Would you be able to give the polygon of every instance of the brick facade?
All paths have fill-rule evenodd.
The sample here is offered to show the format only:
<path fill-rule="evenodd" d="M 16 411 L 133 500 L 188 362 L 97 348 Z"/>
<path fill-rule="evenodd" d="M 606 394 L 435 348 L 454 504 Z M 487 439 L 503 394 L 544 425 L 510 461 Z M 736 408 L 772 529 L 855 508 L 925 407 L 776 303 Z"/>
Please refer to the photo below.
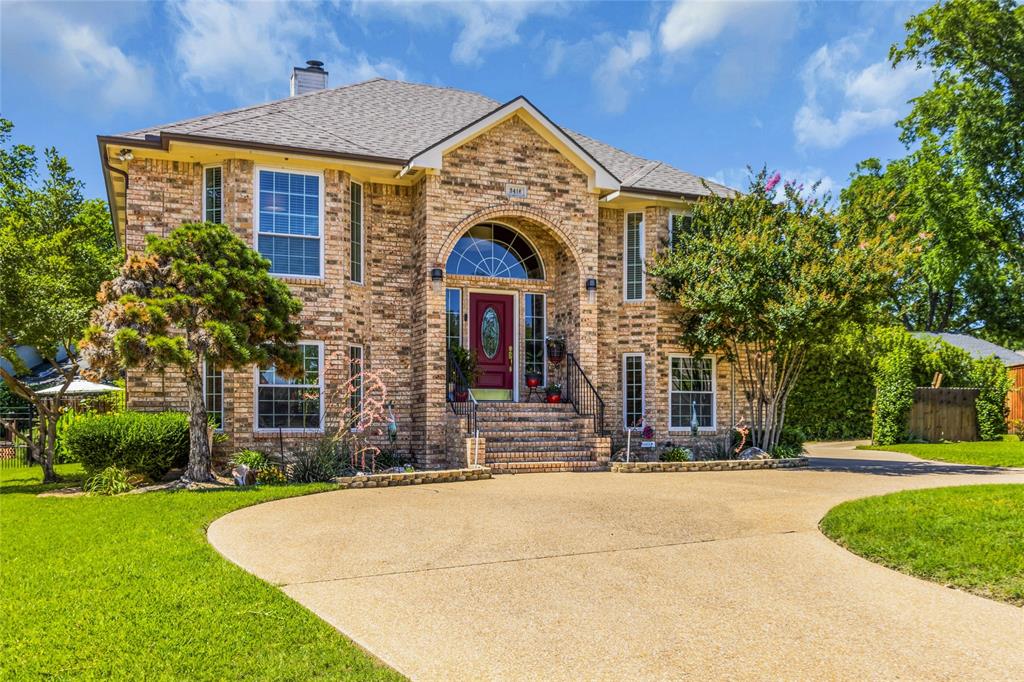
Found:
<path fill-rule="evenodd" d="M 672 436 L 668 431 L 668 355 L 686 350 L 676 345 L 671 305 L 658 302 L 648 281 L 645 301 L 625 304 L 622 294 L 623 210 L 603 207 L 598 195 L 588 188 L 588 177 L 519 116 L 512 116 L 446 154 L 442 170 L 398 183 L 363 180 L 365 253 L 363 285 L 349 282 L 351 173 L 337 168 L 324 168 L 323 279 L 284 278 L 303 303 L 303 338 L 324 343 L 324 393 L 328 424 L 341 386 L 348 376 L 348 347 L 360 344 L 368 370 L 389 370 L 388 382 L 399 423 L 399 447 L 413 453 L 421 467 L 442 467 L 449 459 L 450 432 L 445 379 L 445 287 L 462 288 L 464 310 L 470 289 L 511 291 L 518 301 L 517 356 L 523 358 L 524 328 L 522 301 L 525 292 L 546 294 L 548 332 L 560 332 L 606 401 L 606 424 L 615 443 L 622 435 L 622 352 L 644 352 L 646 371 L 646 414 L 660 442 Z M 128 163 L 126 246 L 133 251 L 142 248 L 145 234 L 166 234 L 182 222 L 201 220 L 203 164 L 140 158 Z M 442 287 L 431 286 L 430 269 L 443 266 L 459 237 L 474 223 L 495 221 L 516 229 L 536 247 L 546 272 L 543 282 L 447 275 Z M 254 427 L 255 369 L 224 372 L 225 449 L 257 447 L 270 451 L 292 447 L 302 434 L 257 433 Z M 241 157 L 222 159 L 223 219 L 250 243 L 254 243 L 255 162 Z M 184 407 L 184 387 L 175 372 L 131 372 L 127 375 L 129 406 L 147 410 Z M 732 367 L 721 361 L 716 364 L 718 427 L 728 429 L 742 405 L 733 391 Z M 661 205 L 644 207 L 648 258 L 667 240 L 668 209 Z M 506 182 L 527 185 L 527 199 L 508 200 L 505 195 Z M 599 281 L 597 301 L 590 303 L 584 284 L 591 276 Z M 519 388 L 525 394 L 520 363 Z M 308 163 L 297 170 L 310 173 Z M 274 166 L 289 168 L 285 160 Z"/>

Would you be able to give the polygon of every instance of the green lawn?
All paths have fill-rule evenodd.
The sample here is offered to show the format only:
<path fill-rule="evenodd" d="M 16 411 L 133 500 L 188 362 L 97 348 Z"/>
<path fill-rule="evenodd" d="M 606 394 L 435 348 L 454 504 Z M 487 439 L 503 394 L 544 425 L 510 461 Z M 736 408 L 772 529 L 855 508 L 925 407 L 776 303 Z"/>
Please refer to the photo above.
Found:
<path fill-rule="evenodd" d="M 0 679 L 74 678 L 195 679 L 401 679 L 396 674 L 272 586 L 248 574 L 219 556 L 206 540 L 205 527 L 216 518 L 235 509 L 260 502 L 329 489 L 324 485 L 288 486 L 243 490 L 158 492 L 114 497 L 40 498 L 39 469 L 0 470 Z M 58 467 L 63 476 L 81 476 L 74 464 Z"/>
<path fill-rule="evenodd" d="M 819 525 L 827 536 L 858 555 L 900 571 L 1018 605 L 1024 604 L 1024 485 L 1003 484 L 954 487 L 902 492 L 843 503 L 829 511 Z"/>
<path fill-rule="evenodd" d="M 925 459 L 977 465 L 1012 467 L 1024 467 L 1024 444 L 1019 437 L 1006 435 L 999 441 L 955 442 L 948 443 L 922 444 L 917 443 L 882 446 L 867 445 L 857 447 L 859 449 L 901 452 Z"/>

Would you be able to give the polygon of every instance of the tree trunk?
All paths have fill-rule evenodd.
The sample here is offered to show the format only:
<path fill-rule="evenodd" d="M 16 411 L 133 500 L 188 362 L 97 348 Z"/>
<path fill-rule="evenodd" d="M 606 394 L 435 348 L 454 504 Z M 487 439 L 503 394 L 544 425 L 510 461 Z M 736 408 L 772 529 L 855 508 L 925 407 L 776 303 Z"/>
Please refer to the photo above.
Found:
<path fill-rule="evenodd" d="M 38 409 L 40 434 L 39 441 L 40 446 L 39 450 L 40 462 L 43 472 L 43 483 L 51 483 L 59 480 L 54 469 L 54 458 L 56 431 L 56 423 L 59 415 L 52 405 L 48 405 L 43 409 Z"/>
<path fill-rule="evenodd" d="M 185 371 L 185 380 L 189 409 L 189 429 L 190 443 L 189 460 L 182 479 L 194 482 L 201 482 L 214 480 L 212 472 L 212 459 L 208 431 L 208 417 L 202 389 L 202 360 Z"/>

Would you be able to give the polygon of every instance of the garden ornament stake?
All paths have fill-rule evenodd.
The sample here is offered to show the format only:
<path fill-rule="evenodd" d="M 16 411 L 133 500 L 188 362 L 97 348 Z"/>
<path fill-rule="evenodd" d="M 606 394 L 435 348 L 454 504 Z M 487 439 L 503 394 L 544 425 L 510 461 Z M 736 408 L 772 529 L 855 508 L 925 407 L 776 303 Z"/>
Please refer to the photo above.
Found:
<path fill-rule="evenodd" d="M 697 437 L 699 430 L 699 419 L 696 406 L 696 402 L 692 400 L 691 405 L 691 433 L 693 437 Z"/>

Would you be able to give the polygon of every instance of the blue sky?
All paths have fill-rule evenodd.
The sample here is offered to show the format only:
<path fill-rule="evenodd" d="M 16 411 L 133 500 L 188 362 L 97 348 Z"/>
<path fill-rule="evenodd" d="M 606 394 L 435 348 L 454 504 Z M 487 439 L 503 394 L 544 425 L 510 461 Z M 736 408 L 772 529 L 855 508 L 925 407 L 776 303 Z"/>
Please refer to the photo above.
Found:
<path fill-rule="evenodd" d="M 904 153 L 894 123 L 908 108 L 906 102 L 929 85 L 928 75 L 908 67 L 893 70 L 886 61 L 889 45 L 903 36 L 905 20 L 928 3 L 898 2 L 548 2 L 506 3 L 313 2 L 289 3 L 231 1 L 22 3 L 5 0 L 0 6 L 2 76 L 0 114 L 15 121 L 15 141 L 57 148 L 68 156 L 91 196 L 105 197 L 95 137 L 287 96 L 290 68 L 312 58 L 325 60 L 332 86 L 379 76 L 476 90 L 503 102 L 523 93 L 558 123 L 627 150 L 736 186 L 744 183 L 746 165 L 767 166 L 806 183 L 821 179 L 823 188 L 841 189 L 856 162 L 872 155 L 888 159 Z"/>

